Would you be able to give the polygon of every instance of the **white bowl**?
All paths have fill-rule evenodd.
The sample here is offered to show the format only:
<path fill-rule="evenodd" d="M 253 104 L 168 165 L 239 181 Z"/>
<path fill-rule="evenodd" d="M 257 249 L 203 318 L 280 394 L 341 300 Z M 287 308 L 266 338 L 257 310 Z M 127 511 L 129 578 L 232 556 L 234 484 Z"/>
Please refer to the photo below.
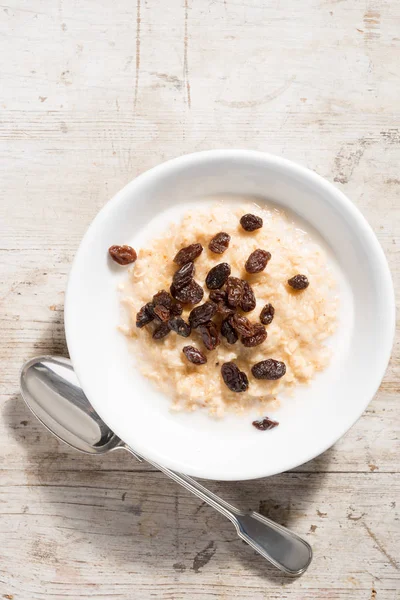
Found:
<path fill-rule="evenodd" d="M 220 150 L 193 154 L 169 161 L 139 176 L 116 195 L 99 213 L 84 236 L 74 261 L 68 284 L 65 307 L 65 323 L 68 346 L 76 373 L 86 394 L 98 413 L 121 438 L 140 453 L 172 469 L 198 477 L 223 480 L 242 480 L 272 475 L 295 467 L 314 458 L 336 442 L 360 416 L 376 392 L 388 364 L 394 333 L 394 298 L 392 282 L 386 259 L 374 234 L 361 213 L 338 189 L 316 174 L 285 159 L 258 152 L 234 150 Z M 297 387 L 294 398 L 283 400 L 281 408 L 271 416 L 280 420 L 280 426 L 269 432 L 259 432 L 249 424 L 255 415 L 229 415 L 222 419 L 213 419 L 203 412 L 179 414 L 169 411 L 170 400 L 155 389 L 132 365 L 125 337 L 116 329 L 121 319 L 117 285 L 127 274 L 126 269 L 111 266 L 107 258 L 107 248 L 117 242 L 139 247 L 144 233 L 170 218 L 172 207 L 182 211 L 190 201 L 217 194 L 236 194 L 268 200 L 293 211 L 321 236 L 331 250 L 337 266 L 341 299 L 341 311 L 338 332 L 332 341 L 334 354 L 330 367 L 309 387 Z M 159 216 L 165 209 L 170 217 Z"/>

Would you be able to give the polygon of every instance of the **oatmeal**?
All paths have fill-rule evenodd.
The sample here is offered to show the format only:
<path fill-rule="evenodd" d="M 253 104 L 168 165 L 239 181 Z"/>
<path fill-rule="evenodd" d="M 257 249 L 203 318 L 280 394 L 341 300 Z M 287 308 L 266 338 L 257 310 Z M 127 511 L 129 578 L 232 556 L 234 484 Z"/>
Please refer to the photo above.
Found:
<path fill-rule="evenodd" d="M 324 342 L 335 330 L 337 302 L 334 279 L 322 248 L 279 209 L 259 208 L 255 204 L 220 203 L 192 209 L 178 223 L 138 252 L 137 262 L 129 269 L 128 280 L 121 290 L 122 300 L 128 311 L 129 323 L 123 329 L 130 341 L 140 371 L 172 399 L 172 408 L 176 410 L 193 410 L 204 406 L 212 415 L 221 416 L 227 410 L 243 411 L 256 407 L 262 412 L 278 404 L 278 394 L 292 389 L 296 385 L 310 382 L 316 373 L 323 370 L 329 363 L 330 353 Z"/>

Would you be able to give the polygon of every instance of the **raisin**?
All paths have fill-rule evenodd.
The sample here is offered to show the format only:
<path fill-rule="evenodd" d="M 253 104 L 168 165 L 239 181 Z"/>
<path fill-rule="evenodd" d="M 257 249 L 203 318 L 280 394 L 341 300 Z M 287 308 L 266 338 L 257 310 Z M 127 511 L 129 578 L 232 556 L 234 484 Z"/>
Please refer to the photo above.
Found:
<path fill-rule="evenodd" d="M 169 321 L 170 317 L 170 312 L 168 308 L 161 304 L 154 306 L 154 313 L 159 320 L 163 322 Z"/>
<path fill-rule="evenodd" d="M 222 322 L 221 327 L 221 335 L 226 338 L 227 342 L 230 344 L 234 344 L 237 342 L 238 338 L 237 332 L 235 330 L 232 326 L 229 321 L 229 319 L 226 319 Z"/>
<path fill-rule="evenodd" d="M 220 340 L 216 324 L 212 321 L 199 326 L 199 330 L 202 340 L 204 344 L 208 350 L 213 350 L 220 344 Z"/>
<path fill-rule="evenodd" d="M 154 306 L 152 303 L 148 303 L 141 308 L 137 314 L 136 319 L 136 325 L 139 329 L 143 327 L 149 323 L 154 320 L 155 315 L 154 314 Z"/>
<path fill-rule="evenodd" d="M 225 319 L 226 318 L 228 318 L 235 314 L 235 309 L 228 306 L 224 304 L 220 304 L 217 308 L 217 312 Z"/>
<path fill-rule="evenodd" d="M 248 282 L 243 280 L 242 283 L 242 294 L 240 302 L 240 308 L 245 312 L 249 312 L 255 309 L 256 305 L 256 301 L 254 293 L 251 287 Z"/>
<path fill-rule="evenodd" d="M 253 335 L 254 327 L 252 323 L 244 315 L 235 314 L 229 318 L 229 323 L 238 334 L 247 337 Z"/>
<path fill-rule="evenodd" d="M 175 289 L 179 290 L 186 286 L 190 283 L 194 276 L 195 272 L 195 267 L 193 262 L 189 262 L 184 265 L 178 270 L 174 273 L 173 278 L 173 284 Z"/>
<path fill-rule="evenodd" d="M 170 309 L 171 316 L 173 316 L 173 317 L 182 315 L 183 310 L 183 306 L 178 302 L 174 302 L 174 303 Z"/>
<path fill-rule="evenodd" d="M 248 380 L 247 376 L 244 372 L 240 371 L 236 364 L 232 362 L 229 362 L 222 365 L 221 372 L 224 382 L 231 391 L 239 393 L 248 390 Z"/>
<path fill-rule="evenodd" d="M 243 228 L 244 229 L 251 232 L 262 227 L 263 226 L 263 222 L 262 218 L 252 214 L 247 214 L 243 216 L 242 216 L 240 220 L 240 223 Z"/>
<path fill-rule="evenodd" d="M 230 266 L 226 263 L 220 263 L 211 269 L 208 274 L 206 278 L 206 284 L 209 289 L 213 290 L 221 288 L 226 282 L 231 272 Z"/>
<path fill-rule="evenodd" d="M 265 325 L 269 325 L 272 321 L 274 317 L 275 310 L 273 306 L 269 303 L 263 307 L 263 308 L 260 314 L 260 319 L 261 323 Z"/>
<path fill-rule="evenodd" d="M 114 245 L 109 248 L 109 254 L 114 261 L 121 265 L 126 265 L 135 262 L 137 258 L 137 254 L 135 250 L 130 246 L 124 245 L 120 246 L 118 245 Z"/>
<path fill-rule="evenodd" d="M 285 375 L 286 371 L 286 367 L 285 363 L 272 359 L 268 359 L 257 363 L 252 367 L 252 373 L 255 378 L 259 379 L 276 380 L 280 378 Z"/>
<path fill-rule="evenodd" d="M 156 306 L 161 305 L 170 310 L 171 310 L 174 304 L 174 300 L 173 299 L 167 291 L 163 290 L 162 290 L 153 296 L 153 297 L 152 301 L 155 307 Z"/>
<path fill-rule="evenodd" d="M 235 309 L 232 308 L 228 306 L 224 303 L 221 302 L 216 305 L 217 309 L 217 313 L 221 315 L 223 318 L 227 318 L 235 313 Z"/>
<path fill-rule="evenodd" d="M 192 346 L 185 346 L 182 350 L 188 360 L 192 363 L 197 365 L 201 365 L 207 363 L 207 358 L 201 351 L 196 348 Z"/>
<path fill-rule="evenodd" d="M 168 322 L 163 322 L 154 330 L 152 338 L 156 339 L 161 339 L 168 335 L 171 332 Z"/>
<path fill-rule="evenodd" d="M 247 272 L 252 274 L 261 272 L 266 268 L 267 264 L 271 258 L 271 254 L 264 250 L 260 249 L 256 249 L 255 251 L 251 253 L 247 260 L 245 264 L 245 268 Z"/>
<path fill-rule="evenodd" d="M 252 424 L 255 428 L 261 431 L 269 430 L 279 425 L 279 422 L 273 420 L 268 417 L 264 417 L 263 419 L 253 421 Z"/>
<path fill-rule="evenodd" d="M 211 302 L 205 302 L 205 303 L 193 309 L 192 310 L 189 316 L 189 322 L 192 328 L 196 328 L 210 321 L 214 315 L 216 311 L 216 305 Z"/>
<path fill-rule="evenodd" d="M 265 341 L 268 335 L 266 330 L 264 326 L 257 323 L 253 325 L 253 332 L 251 336 L 243 336 L 241 340 L 242 344 L 246 347 L 254 347 L 259 345 Z"/>
<path fill-rule="evenodd" d="M 195 243 L 181 249 L 176 255 L 173 260 L 177 265 L 182 266 L 190 262 L 192 262 L 202 253 L 203 249 L 202 245 L 199 243 Z"/>
<path fill-rule="evenodd" d="M 222 315 L 224 319 L 225 318 L 233 314 L 235 310 L 227 305 L 227 293 L 222 290 L 215 290 L 210 292 L 209 299 L 215 303 L 216 307 L 217 313 Z"/>
<path fill-rule="evenodd" d="M 223 254 L 228 247 L 230 242 L 230 235 L 224 232 L 220 232 L 213 237 L 208 246 L 211 251 L 218 254 Z"/>
<path fill-rule="evenodd" d="M 233 307 L 237 307 L 240 303 L 242 295 L 243 283 L 241 279 L 234 277 L 229 277 L 227 281 L 227 285 L 226 287 L 228 304 Z"/>
<path fill-rule="evenodd" d="M 220 302 L 222 302 L 226 303 L 227 301 L 227 295 L 226 291 L 217 289 L 218 290 L 214 290 L 210 291 L 209 298 L 212 301 L 217 304 Z"/>
<path fill-rule="evenodd" d="M 175 301 L 167 291 L 162 290 L 153 296 L 152 303 L 150 303 L 149 310 L 152 310 L 153 316 L 155 315 L 162 320 L 164 320 L 157 313 L 157 311 L 155 311 L 155 307 L 162 306 L 169 310 L 171 316 L 180 316 L 183 310 L 182 305 Z"/>
<path fill-rule="evenodd" d="M 306 276 L 301 274 L 296 275 L 290 279 L 288 281 L 289 286 L 296 290 L 302 290 L 306 289 L 309 285 L 309 281 L 307 277 Z"/>
<path fill-rule="evenodd" d="M 175 332 L 179 335 L 183 337 L 189 337 L 190 333 L 191 333 L 191 329 L 190 325 L 185 322 L 180 316 L 172 317 L 169 321 L 169 326 L 171 330 Z"/>
<path fill-rule="evenodd" d="M 176 290 L 175 286 L 172 284 L 170 289 L 173 297 L 177 300 L 183 304 L 196 304 L 200 302 L 204 296 L 204 292 L 197 282 L 196 283 L 193 279 L 189 284 L 180 290 Z"/>

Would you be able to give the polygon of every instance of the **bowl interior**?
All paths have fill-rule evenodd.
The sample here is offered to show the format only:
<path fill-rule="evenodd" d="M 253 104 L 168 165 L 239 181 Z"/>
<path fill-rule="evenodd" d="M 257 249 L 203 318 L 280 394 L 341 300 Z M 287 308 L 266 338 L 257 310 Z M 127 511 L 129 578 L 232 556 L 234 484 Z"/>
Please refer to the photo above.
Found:
<path fill-rule="evenodd" d="M 391 349 L 394 317 L 392 284 L 384 255 L 373 233 L 360 213 L 336 188 L 312 172 L 277 157 L 244 151 L 214 151 L 191 155 L 163 164 L 137 178 L 113 198 L 98 215 L 84 237 L 73 264 L 67 290 L 65 319 L 68 348 L 81 385 L 96 410 L 120 437 L 140 453 L 171 468 L 196 476 L 214 479 L 246 479 L 271 475 L 294 467 L 316 456 L 333 444 L 358 418 L 374 394 L 384 373 Z M 258 414 L 229 415 L 217 421 L 201 411 L 188 414 L 169 412 L 170 401 L 141 376 L 133 366 L 126 339 L 117 329 L 120 319 L 120 306 L 117 291 L 118 283 L 127 276 L 126 270 L 110 264 L 107 258 L 107 248 L 114 243 L 126 243 L 138 248 L 179 213 L 190 209 L 190 203 L 221 194 L 257 198 L 257 202 L 271 201 L 295 213 L 306 222 L 306 228 L 315 230 L 327 247 L 336 272 L 340 290 L 340 316 L 338 330 L 331 342 L 334 352 L 330 367 L 316 378 L 311 386 L 297 388 L 294 397 L 283 398 L 281 408 L 272 415 L 281 425 L 270 432 L 261 433 L 249 425 Z"/>

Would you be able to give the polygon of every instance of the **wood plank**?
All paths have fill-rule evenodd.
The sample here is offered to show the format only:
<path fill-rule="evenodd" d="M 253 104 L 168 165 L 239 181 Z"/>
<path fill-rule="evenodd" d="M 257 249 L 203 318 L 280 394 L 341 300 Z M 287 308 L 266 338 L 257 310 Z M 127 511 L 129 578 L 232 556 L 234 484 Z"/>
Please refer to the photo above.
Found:
<path fill-rule="evenodd" d="M 380 474 L 378 486 L 376 474 L 346 474 L 339 478 L 334 474 L 285 474 L 264 480 L 234 484 L 210 482 L 210 486 L 228 500 L 244 508 L 252 507 L 305 535 L 314 546 L 315 557 L 308 575 L 293 581 L 282 576 L 237 538 L 233 526 L 221 516 L 157 473 L 123 473 L 66 471 L 50 472 L 43 463 L 37 483 L 26 486 L 18 481 L 0 488 L 1 513 L 8 518 L 2 519 L 1 533 L 6 541 L 0 573 L 9 593 L 23 592 L 32 599 L 51 597 L 126 597 L 135 590 L 135 597 L 192 598 L 333 598 L 338 599 L 369 598 L 374 588 L 378 598 L 393 599 L 399 584 L 398 542 L 400 534 L 396 501 L 400 493 L 399 475 Z M 381 492 L 390 488 L 389 495 Z"/>
<path fill-rule="evenodd" d="M 0 6 L 0 71 L 2 83 L 0 130 L 0 427 L 0 596 L 17 600 L 69 599 L 189 599 L 392 600 L 399 597 L 399 428 L 400 355 L 398 334 L 389 368 L 378 393 L 356 425 L 328 452 L 292 472 L 268 479 L 237 484 L 209 482 L 210 487 L 241 506 L 256 508 L 309 538 L 316 554 L 309 573 L 294 582 L 279 575 L 238 539 L 229 523 L 145 464 L 138 464 L 126 453 L 97 458 L 77 454 L 51 437 L 25 408 L 18 394 L 18 374 L 22 362 L 37 353 L 67 354 L 63 321 L 64 290 L 72 258 L 87 226 L 106 201 L 133 177 L 162 161 L 188 152 L 223 147 L 253 148 L 276 153 L 306 165 L 342 188 L 370 221 L 389 260 L 395 285 L 399 289 L 400 158 L 398 57 L 400 44 L 400 1 L 373 0 L 305 0 L 280 3 L 270 0 L 174 0 L 73 2 L 42 0 L 12 0 Z"/>

